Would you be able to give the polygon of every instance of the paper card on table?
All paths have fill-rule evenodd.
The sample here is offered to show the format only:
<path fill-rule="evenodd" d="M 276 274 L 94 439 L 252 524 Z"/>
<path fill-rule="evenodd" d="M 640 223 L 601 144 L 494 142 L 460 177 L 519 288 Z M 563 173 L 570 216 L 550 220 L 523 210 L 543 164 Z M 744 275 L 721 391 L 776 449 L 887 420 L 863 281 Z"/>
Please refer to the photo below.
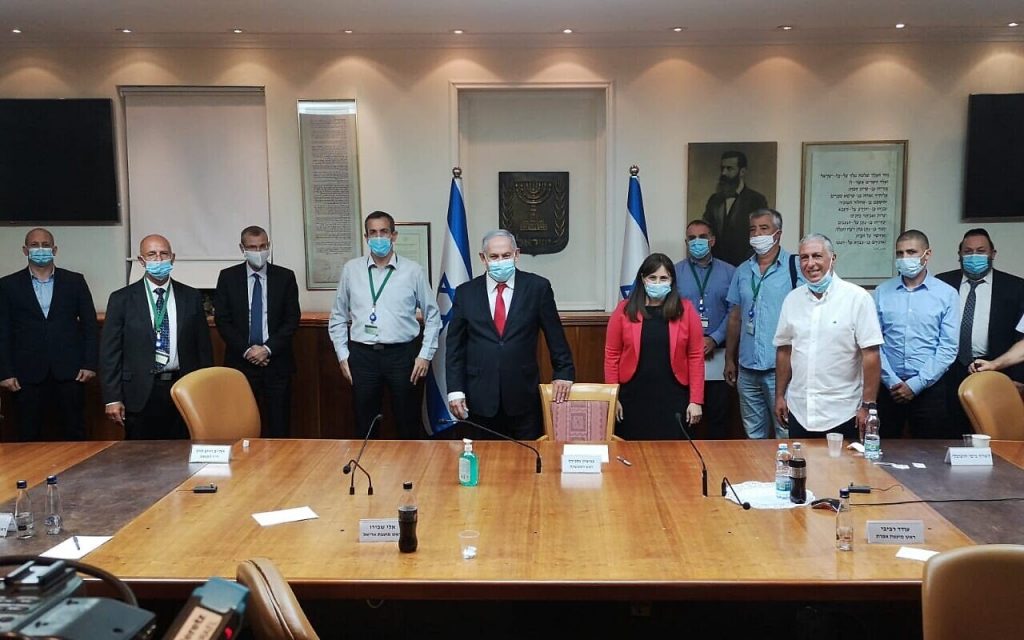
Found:
<path fill-rule="evenodd" d="M 10 512 L 6 512 L 4 513 L 0 513 L 0 538 L 4 538 L 7 537 L 8 531 L 14 529 L 14 514 Z"/>
<path fill-rule="evenodd" d="M 872 544 L 921 544 L 925 542 L 923 520 L 868 520 L 867 525 L 867 543 Z"/>
<path fill-rule="evenodd" d="M 944 461 L 952 466 L 993 466 L 992 452 L 990 448 L 958 447 L 948 447 Z"/>
<path fill-rule="evenodd" d="M 864 448 L 862 444 L 858 442 L 853 442 L 846 447 L 862 454 L 864 453 Z"/>
<path fill-rule="evenodd" d="M 923 469 L 927 466 L 923 463 L 914 462 L 912 464 L 914 468 Z"/>
<path fill-rule="evenodd" d="M 602 463 L 609 463 L 609 453 L 607 444 L 565 444 L 563 448 L 563 456 L 570 455 L 599 456 Z"/>
<path fill-rule="evenodd" d="M 65 559 L 76 560 L 83 557 L 111 539 L 111 536 L 72 536 L 41 554 L 42 557 L 58 559 Z"/>
<path fill-rule="evenodd" d="M 252 514 L 252 517 L 262 526 L 269 526 L 284 523 L 313 519 L 320 517 L 307 506 L 268 512 L 264 512 Z"/>
<path fill-rule="evenodd" d="M 398 518 L 388 518 L 374 519 L 366 518 L 359 520 L 359 542 L 386 542 L 399 541 L 400 533 Z"/>
<path fill-rule="evenodd" d="M 933 556 L 939 553 L 939 552 L 931 550 L 906 547 L 901 547 L 895 556 L 898 558 L 922 561 L 926 561 Z"/>
<path fill-rule="evenodd" d="M 601 459 L 599 455 L 563 454 L 561 462 L 561 470 L 563 474 L 575 473 L 598 474 L 602 473 Z"/>
<path fill-rule="evenodd" d="M 191 447 L 189 461 L 190 464 L 199 463 L 220 463 L 225 464 L 230 462 L 231 449 L 231 445 L 215 445 L 193 444 Z"/>

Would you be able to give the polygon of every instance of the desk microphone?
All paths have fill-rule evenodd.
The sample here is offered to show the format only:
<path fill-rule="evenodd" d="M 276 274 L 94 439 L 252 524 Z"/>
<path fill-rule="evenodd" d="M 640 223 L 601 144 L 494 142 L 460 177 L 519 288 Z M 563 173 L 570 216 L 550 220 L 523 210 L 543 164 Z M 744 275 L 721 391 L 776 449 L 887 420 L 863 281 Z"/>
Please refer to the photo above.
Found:
<path fill-rule="evenodd" d="M 343 472 L 345 475 L 352 473 L 349 494 L 354 496 L 355 490 L 354 485 L 355 477 L 353 472 L 353 467 L 361 470 L 367 478 L 369 483 L 367 495 L 373 495 L 372 479 L 370 475 L 363 466 L 360 465 L 360 461 L 369 439 L 375 426 L 382 418 L 382 414 L 378 414 L 373 418 L 365 436 L 360 450 L 356 458 L 349 461 L 343 468 Z"/>
<path fill-rule="evenodd" d="M 675 416 L 682 432 L 693 448 L 702 466 L 702 494 L 704 497 L 708 497 L 707 486 L 707 480 L 708 476 L 707 467 L 700 452 L 684 425 L 681 413 L 677 412 Z"/>
<path fill-rule="evenodd" d="M 726 498 L 726 486 L 731 491 L 737 502 L 745 510 L 751 510 L 750 502 L 742 501 L 739 497 L 733 486 L 727 477 L 723 476 L 721 488 L 721 495 Z"/>
<path fill-rule="evenodd" d="M 466 424 L 497 436 L 502 439 L 512 442 L 531 450 L 536 455 L 536 473 L 541 473 L 542 467 L 542 461 L 540 453 L 536 448 L 521 441 L 472 421 L 456 418 L 454 419 L 441 419 L 439 423 L 453 425 L 459 423 Z"/>

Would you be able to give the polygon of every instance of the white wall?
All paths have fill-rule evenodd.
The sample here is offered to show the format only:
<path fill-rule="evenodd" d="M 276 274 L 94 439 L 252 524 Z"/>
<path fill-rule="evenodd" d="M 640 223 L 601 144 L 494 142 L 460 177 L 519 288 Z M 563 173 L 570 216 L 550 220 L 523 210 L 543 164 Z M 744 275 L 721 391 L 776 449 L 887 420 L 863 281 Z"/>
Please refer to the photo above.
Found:
<path fill-rule="evenodd" d="M 684 202 L 686 142 L 778 140 L 778 206 L 789 222 L 783 245 L 795 248 L 799 205 L 801 141 L 909 138 L 908 226 L 921 228 L 931 236 L 938 270 L 955 266 L 954 247 L 968 226 L 959 222 L 966 103 L 969 92 L 1024 92 L 1024 45 L 1017 43 L 933 43 L 929 44 L 837 45 L 606 49 L 382 50 L 378 51 L 177 49 L 4 49 L 0 61 L 0 97 L 115 97 L 118 84 L 262 85 L 266 86 L 272 231 L 276 260 L 295 269 L 304 282 L 302 209 L 296 103 L 298 99 L 358 98 L 362 207 L 390 211 L 399 218 L 434 222 L 433 249 L 439 259 L 455 133 L 450 130 L 450 82 L 613 82 L 614 172 L 608 185 L 615 205 L 607 230 L 616 253 L 607 257 L 618 266 L 629 165 L 639 163 L 653 250 L 680 256 Z M 123 227 L 65 227 L 56 229 L 61 265 L 86 273 L 100 309 L 111 291 L 123 283 L 127 233 Z M 1024 256 L 1014 250 L 1024 239 L 1024 225 L 1017 223 L 986 224 L 994 235 L 1002 268 L 1024 274 Z M 19 249 L 25 227 L 0 229 L 0 272 L 9 272 L 24 265 Z M 328 310 L 330 292 L 303 292 L 300 299 L 305 311 Z M 173 221 L 168 221 L 168 235 L 174 240 Z M 464 167 L 469 185 L 473 167 Z"/>

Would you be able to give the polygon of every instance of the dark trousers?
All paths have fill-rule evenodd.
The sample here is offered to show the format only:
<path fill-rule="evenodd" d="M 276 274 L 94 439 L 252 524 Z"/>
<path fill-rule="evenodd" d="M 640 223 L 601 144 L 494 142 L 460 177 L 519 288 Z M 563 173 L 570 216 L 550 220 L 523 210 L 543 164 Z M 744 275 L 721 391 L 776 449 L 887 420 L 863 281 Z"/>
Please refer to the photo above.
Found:
<path fill-rule="evenodd" d="M 469 420 L 482 425 L 518 440 L 534 440 L 542 435 L 542 429 L 539 405 L 539 398 L 536 411 L 520 415 L 511 416 L 506 414 L 500 409 L 496 416 L 481 416 L 470 411 Z M 471 435 L 465 436 L 472 439 L 493 440 L 498 438 L 486 432 L 476 430 L 476 436 Z"/>
<path fill-rule="evenodd" d="M 61 437 L 66 440 L 84 440 L 86 435 L 83 410 L 84 400 L 83 384 L 74 380 L 57 381 L 50 374 L 46 380 L 33 384 L 21 383 L 21 389 L 15 395 L 19 415 L 18 434 L 19 441 L 35 441 L 40 439 L 42 426 L 45 416 L 47 407 L 53 406 L 60 417 Z"/>
<path fill-rule="evenodd" d="M 839 433 L 843 435 L 845 441 L 852 442 L 859 442 L 860 438 L 859 429 L 856 422 L 856 416 L 826 431 L 819 432 L 815 431 L 809 431 L 796 420 L 794 416 L 790 413 L 788 424 L 789 434 L 789 438 L 794 440 L 801 439 L 825 438 L 827 433 Z"/>
<path fill-rule="evenodd" d="M 902 437 L 905 424 L 909 424 L 911 436 L 916 438 L 948 439 L 961 437 L 962 433 L 947 414 L 946 386 L 941 378 L 933 385 L 925 389 L 908 403 L 896 403 L 885 386 L 881 384 L 877 400 L 880 425 L 880 434 L 883 439 Z"/>
<path fill-rule="evenodd" d="M 963 434 L 972 433 L 974 430 L 959 400 L 958 391 L 960 385 L 968 375 L 967 367 L 955 360 L 941 380 L 945 387 L 947 414 L 946 418 L 950 423 L 950 431 L 956 430 L 956 438 Z"/>
<path fill-rule="evenodd" d="M 146 404 L 140 412 L 125 412 L 125 432 L 127 440 L 160 440 L 189 439 L 189 434 L 186 426 L 170 396 L 170 389 L 176 379 L 162 380 L 156 376 Z"/>
<path fill-rule="evenodd" d="M 706 438 L 718 440 L 726 438 L 729 412 L 730 407 L 728 398 L 729 388 L 726 381 L 705 381 L 704 390 L 704 404 L 702 408 L 703 414 L 702 422 L 706 429 Z"/>
<path fill-rule="evenodd" d="M 290 436 L 291 373 L 257 366 L 246 366 L 240 369 L 247 379 L 260 408 L 263 424 L 263 436 L 273 438 L 286 438 Z"/>
<path fill-rule="evenodd" d="M 374 417 L 381 413 L 383 387 L 387 387 L 390 391 L 392 402 L 392 410 L 400 439 L 426 438 L 426 434 L 422 426 L 417 398 L 416 387 L 410 380 L 415 359 L 420 349 L 416 341 L 402 344 L 368 345 L 350 342 L 350 356 L 348 361 L 353 383 L 353 402 L 356 425 L 356 437 L 364 438 Z"/>

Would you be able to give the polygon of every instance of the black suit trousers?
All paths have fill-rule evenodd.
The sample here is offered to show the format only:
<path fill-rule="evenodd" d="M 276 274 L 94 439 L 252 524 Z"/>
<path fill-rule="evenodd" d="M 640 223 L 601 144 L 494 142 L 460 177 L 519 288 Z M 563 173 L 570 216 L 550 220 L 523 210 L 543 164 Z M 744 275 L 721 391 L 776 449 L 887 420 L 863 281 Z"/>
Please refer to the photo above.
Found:
<path fill-rule="evenodd" d="M 142 410 L 137 412 L 126 411 L 124 426 L 127 440 L 169 440 L 189 438 L 188 430 L 170 396 L 170 389 L 176 380 L 161 380 L 155 377 L 150 394 Z"/>
<path fill-rule="evenodd" d="M 420 416 L 416 387 L 410 380 L 415 359 L 420 349 L 416 341 L 408 343 L 373 346 L 350 342 L 350 356 L 348 361 L 353 383 L 353 405 L 356 423 L 356 437 L 364 438 L 374 417 L 381 413 L 383 388 L 387 387 L 391 393 L 392 410 L 400 439 L 414 439 L 426 437 Z"/>
<path fill-rule="evenodd" d="M 18 435 L 19 441 L 36 441 L 40 439 L 42 425 L 46 414 L 45 407 L 54 404 L 60 418 L 61 436 L 64 440 L 78 441 L 86 438 L 83 410 L 84 402 L 84 393 L 83 384 L 74 380 L 58 381 L 50 374 L 46 380 L 38 383 L 21 383 L 21 389 L 15 395 L 19 413 Z"/>
<path fill-rule="evenodd" d="M 247 379 L 260 408 L 266 432 L 262 436 L 273 438 L 290 438 L 291 372 L 268 367 L 245 366 L 240 369 Z"/>

